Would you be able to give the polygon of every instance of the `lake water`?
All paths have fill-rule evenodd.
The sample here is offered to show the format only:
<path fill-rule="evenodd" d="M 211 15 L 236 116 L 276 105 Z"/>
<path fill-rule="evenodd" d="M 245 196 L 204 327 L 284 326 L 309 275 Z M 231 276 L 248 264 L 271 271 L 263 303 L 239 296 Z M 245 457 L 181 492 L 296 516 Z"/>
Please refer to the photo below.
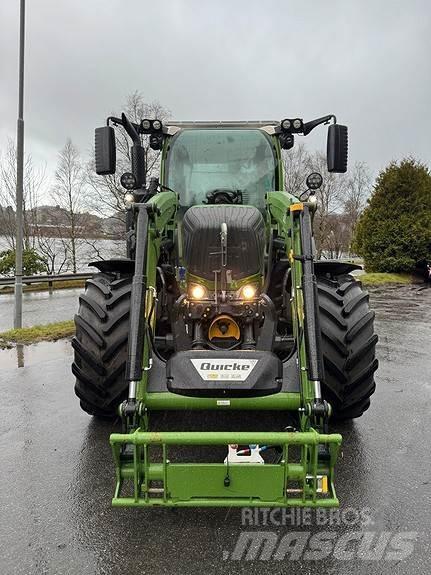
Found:
<path fill-rule="evenodd" d="M 95 260 L 106 259 L 113 257 L 125 257 L 125 241 L 106 239 L 87 240 L 79 238 L 76 243 L 77 251 L 77 272 L 83 272 L 88 271 L 88 263 Z M 59 267 L 65 258 L 64 244 L 60 239 L 54 238 L 43 238 L 48 241 L 55 256 L 55 268 L 54 273 L 71 273 L 72 271 L 70 264 L 65 266 L 59 271 Z M 0 236 L 0 251 L 11 248 L 5 236 Z M 38 247 L 37 241 L 35 241 L 35 248 L 42 257 L 44 256 L 43 250 Z"/>

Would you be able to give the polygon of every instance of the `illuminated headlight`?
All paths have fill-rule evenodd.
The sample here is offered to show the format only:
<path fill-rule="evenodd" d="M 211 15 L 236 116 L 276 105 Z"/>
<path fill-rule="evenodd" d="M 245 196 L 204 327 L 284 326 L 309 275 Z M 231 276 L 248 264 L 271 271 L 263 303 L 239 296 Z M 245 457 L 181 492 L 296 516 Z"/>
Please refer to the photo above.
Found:
<path fill-rule="evenodd" d="M 153 121 L 152 126 L 153 124 L 153 129 L 157 131 L 161 130 L 162 126 L 162 125 L 161 121 L 156 119 L 156 120 Z"/>
<path fill-rule="evenodd" d="M 143 130 L 150 130 L 151 128 L 151 121 L 148 119 L 143 119 L 141 122 L 141 126 Z"/>
<path fill-rule="evenodd" d="M 283 128 L 285 130 L 289 130 L 291 126 L 291 121 L 288 119 L 286 119 L 281 122 L 282 129 Z"/>
<path fill-rule="evenodd" d="M 202 286 L 198 284 L 195 284 L 190 286 L 190 291 L 189 289 L 190 297 L 197 300 L 200 300 L 204 299 L 207 294 L 207 293 L 206 289 Z"/>
<path fill-rule="evenodd" d="M 316 204 L 318 200 L 317 201 L 317 196 L 315 194 L 311 194 L 308 199 L 308 203 L 309 202 L 313 204 Z"/>
<path fill-rule="evenodd" d="M 252 299 L 256 296 L 257 290 L 255 286 L 251 285 L 245 285 L 241 290 L 241 297 L 247 300 L 251 300 Z"/>

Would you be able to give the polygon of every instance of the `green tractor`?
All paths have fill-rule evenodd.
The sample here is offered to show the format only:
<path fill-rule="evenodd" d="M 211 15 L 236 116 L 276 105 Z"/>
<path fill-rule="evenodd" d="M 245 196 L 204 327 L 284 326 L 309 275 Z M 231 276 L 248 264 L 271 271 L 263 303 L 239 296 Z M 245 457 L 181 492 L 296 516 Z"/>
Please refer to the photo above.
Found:
<path fill-rule="evenodd" d="M 346 262 L 315 259 L 312 223 L 316 207 L 315 192 L 322 184 L 322 175 L 313 172 L 307 179 L 307 189 L 295 196 L 285 192 L 281 153 L 294 145 L 295 134 L 307 135 L 320 124 L 328 124 L 327 151 L 328 171 L 341 173 L 347 170 L 347 127 L 337 124 L 333 114 L 307 122 L 297 118 L 263 122 L 162 122 L 156 119 L 133 123 L 123 114 L 121 118 L 109 117 L 105 126 L 95 130 L 96 172 L 102 176 L 116 173 L 115 128 L 122 127 L 131 139 L 131 171 L 120 176 L 127 200 L 127 258 L 93 262 L 99 271 L 87 282 L 76 317 L 73 372 L 82 409 L 97 417 L 121 416 L 122 432 L 109 436 L 117 473 L 113 506 L 198 506 L 329 507 L 339 505 L 334 486 L 334 469 L 342 438 L 328 430 L 329 419 L 356 419 L 368 408 L 374 387 L 376 337 L 367 295 L 350 272 L 360 267 Z M 148 137 L 151 148 L 161 151 L 160 176 L 147 183 L 143 135 Z M 227 411 L 234 415 L 235 425 L 215 430 L 205 427 L 213 416 L 220 423 Z M 275 429 L 262 429 L 265 413 L 276 427 L 276 414 L 285 421 Z M 169 423 L 167 431 L 154 424 L 158 411 Z M 186 429 L 180 429 L 181 412 L 187 415 Z M 251 431 L 245 421 L 251 414 L 253 423 Z M 204 428 L 194 429 L 199 416 Z"/>

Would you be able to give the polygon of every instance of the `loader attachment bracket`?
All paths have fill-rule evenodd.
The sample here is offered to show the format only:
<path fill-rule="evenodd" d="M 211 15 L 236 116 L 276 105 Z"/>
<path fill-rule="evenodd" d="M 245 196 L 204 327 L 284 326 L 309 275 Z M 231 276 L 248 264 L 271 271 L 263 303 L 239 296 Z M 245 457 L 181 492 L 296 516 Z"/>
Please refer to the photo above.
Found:
<path fill-rule="evenodd" d="M 116 467 L 116 487 L 112 506 L 148 507 L 153 506 L 182 507 L 221 507 L 225 506 L 282 507 L 296 506 L 311 507 L 331 507 L 338 506 L 334 485 L 334 468 L 341 441 L 340 434 L 319 434 L 314 429 L 304 432 L 144 432 L 139 429 L 129 434 L 111 434 L 110 441 Z M 281 455 L 277 463 L 231 463 L 228 458 L 224 462 L 194 463 L 187 461 L 178 461 L 174 446 L 223 446 L 227 447 L 233 445 L 255 445 L 278 446 Z M 155 449 L 159 452 L 154 462 L 152 453 Z M 322 447 L 326 447 L 325 452 L 327 456 L 321 457 Z"/>

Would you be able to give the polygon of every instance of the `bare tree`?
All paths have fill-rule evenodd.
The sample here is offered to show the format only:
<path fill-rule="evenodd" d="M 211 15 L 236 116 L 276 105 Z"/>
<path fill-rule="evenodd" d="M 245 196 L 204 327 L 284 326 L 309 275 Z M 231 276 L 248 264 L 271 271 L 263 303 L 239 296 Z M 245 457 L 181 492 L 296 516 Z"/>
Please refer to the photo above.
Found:
<path fill-rule="evenodd" d="M 310 172 L 311 157 L 304 144 L 300 143 L 287 151 L 283 151 L 283 162 L 285 187 L 286 191 L 293 195 L 298 196 L 306 189 L 305 184 L 306 178 Z"/>
<path fill-rule="evenodd" d="M 328 216 L 326 223 L 326 228 L 327 234 L 324 241 L 324 251 L 328 258 L 333 259 L 337 259 L 339 258 L 348 251 L 350 239 L 349 229 L 347 223 L 345 214 L 341 213 L 335 213 Z"/>
<path fill-rule="evenodd" d="M 117 174 L 109 176 L 99 176 L 95 174 L 94 163 L 94 154 L 86 168 L 87 181 L 92 189 L 91 200 L 91 209 L 100 215 L 114 217 L 124 222 L 125 215 L 124 190 L 120 184 L 120 177 L 123 172 L 130 171 L 130 152 L 131 142 L 124 130 L 116 129 L 117 160 Z M 143 118 L 158 119 L 165 123 L 170 116 L 170 111 L 157 102 L 146 103 L 144 97 L 140 92 L 136 91 L 128 97 L 123 109 L 131 122 L 139 123 Z M 147 136 L 142 136 L 141 140 L 145 151 L 147 177 L 158 174 L 160 162 L 160 151 L 155 151 L 150 148 Z M 119 116 L 117 111 L 113 116 Z"/>
<path fill-rule="evenodd" d="M 57 224 L 62 233 L 60 235 L 68 240 L 70 247 L 70 257 L 73 273 L 77 272 L 77 250 L 78 238 L 82 235 L 85 224 L 86 216 L 83 212 L 86 197 L 84 189 L 85 185 L 83 165 L 78 150 L 69 138 L 63 148 L 59 153 L 57 169 L 55 173 L 55 179 L 56 183 L 51 192 L 51 196 L 57 206 L 61 208 L 60 213 L 65 216 L 66 223 L 57 221 Z"/>
<path fill-rule="evenodd" d="M 326 253 L 333 254 L 339 251 L 338 246 L 341 236 L 340 223 L 335 216 L 342 211 L 343 203 L 343 198 L 346 182 L 345 176 L 327 172 L 326 161 L 326 153 L 319 151 L 312 153 L 308 152 L 303 143 L 284 153 L 283 157 L 286 191 L 298 197 L 306 190 L 306 177 L 313 172 L 320 172 L 323 176 L 323 183 L 321 188 L 315 192 L 318 202 L 318 210 L 314 218 L 314 226 L 317 254 L 319 258 Z"/>
<path fill-rule="evenodd" d="M 15 250 L 16 242 L 16 149 L 14 141 L 8 138 L 5 152 L 0 159 L 0 235 L 4 236 L 9 248 Z M 23 228 L 24 248 L 29 249 L 35 246 L 34 226 L 35 220 L 35 209 L 37 205 L 41 189 L 45 181 L 45 167 L 35 169 L 31 155 L 25 155 L 24 174 L 23 209 Z"/>
<path fill-rule="evenodd" d="M 367 198 L 371 195 L 372 180 L 370 172 L 367 165 L 363 162 L 357 162 L 354 166 L 348 178 L 344 192 L 343 209 L 345 215 L 346 225 L 348 229 L 349 239 L 348 247 L 350 253 L 350 245 L 352 240 L 354 229 L 365 206 Z"/>
<path fill-rule="evenodd" d="M 57 233 L 59 237 L 47 237 L 38 227 L 36 233 L 37 241 L 37 250 L 44 262 L 46 269 L 46 273 L 51 274 L 60 274 L 60 273 L 69 271 L 71 261 L 70 246 L 67 238 L 61 237 L 61 233 Z"/>

